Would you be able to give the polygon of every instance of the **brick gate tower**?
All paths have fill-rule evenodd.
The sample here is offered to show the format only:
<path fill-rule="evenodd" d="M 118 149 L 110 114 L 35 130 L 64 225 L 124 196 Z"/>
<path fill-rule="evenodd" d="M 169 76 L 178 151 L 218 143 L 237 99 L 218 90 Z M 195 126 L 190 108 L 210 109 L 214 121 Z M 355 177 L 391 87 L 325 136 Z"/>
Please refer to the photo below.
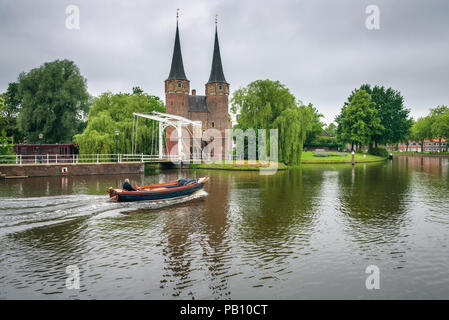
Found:
<path fill-rule="evenodd" d="M 223 70 L 219 46 L 217 24 L 217 22 L 215 28 L 215 36 L 211 70 L 209 79 L 205 86 L 205 96 L 197 95 L 195 89 L 190 94 L 190 83 L 185 74 L 181 51 L 178 23 L 177 20 L 173 56 L 169 75 L 165 83 L 166 105 L 166 112 L 170 114 L 178 115 L 194 121 L 201 121 L 202 125 L 202 132 L 213 127 L 221 133 L 221 142 L 214 141 L 214 144 L 221 143 L 223 157 L 225 154 L 225 145 L 224 141 L 226 128 L 231 130 L 232 126 L 228 110 L 229 85 L 226 81 Z M 176 146 L 178 142 L 175 140 L 169 140 L 174 128 L 168 127 L 166 130 L 167 151 L 173 150 L 177 150 Z M 183 136 L 184 144 L 192 153 L 192 146 L 189 137 Z M 203 142 L 203 146 L 208 142 Z M 190 133 L 193 132 L 191 127 Z"/>

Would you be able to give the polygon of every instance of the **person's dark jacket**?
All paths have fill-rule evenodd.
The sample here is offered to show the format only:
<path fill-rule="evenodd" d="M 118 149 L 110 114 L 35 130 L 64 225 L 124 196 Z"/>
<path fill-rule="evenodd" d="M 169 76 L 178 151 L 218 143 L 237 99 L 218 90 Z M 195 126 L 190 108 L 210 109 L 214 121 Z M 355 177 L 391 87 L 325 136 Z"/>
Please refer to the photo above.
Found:
<path fill-rule="evenodd" d="M 138 191 L 136 190 L 127 182 L 125 182 L 122 187 L 122 189 L 126 190 L 127 191 Z"/>

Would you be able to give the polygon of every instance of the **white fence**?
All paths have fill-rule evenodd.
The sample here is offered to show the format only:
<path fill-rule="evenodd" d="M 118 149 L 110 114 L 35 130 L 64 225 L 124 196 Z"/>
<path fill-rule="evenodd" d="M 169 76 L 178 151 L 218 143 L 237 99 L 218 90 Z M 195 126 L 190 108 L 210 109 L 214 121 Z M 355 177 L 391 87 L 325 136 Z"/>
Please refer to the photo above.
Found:
<path fill-rule="evenodd" d="M 20 164 L 18 165 L 27 164 L 66 164 L 73 163 L 71 164 L 84 163 L 102 163 L 113 162 L 117 163 L 134 162 L 147 162 L 165 160 L 170 160 L 164 155 L 161 159 L 159 155 L 131 154 L 67 154 L 63 155 L 57 154 L 44 154 L 42 155 L 0 155 L 0 164 Z"/>
<path fill-rule="evenodd" d="M 162 158 L 158 155 L 134 154 L 67 154 L 63 155 L 59 154 L 44 154 L 40 155 L 0 155 L 0 164 L 15 164 L 19 165 L 28 164 L 67 164 L 90 163 L 112 163 L 141 162 L 147 162 L 168 161 L 177 162 L 181 160 L 185 161 L 189 160 L 185 156 L 179 157 L 176 155 L 163 155 Z M 243 160 L 242 158 L 234 155 L 228 155 L 228 160 Z"/>

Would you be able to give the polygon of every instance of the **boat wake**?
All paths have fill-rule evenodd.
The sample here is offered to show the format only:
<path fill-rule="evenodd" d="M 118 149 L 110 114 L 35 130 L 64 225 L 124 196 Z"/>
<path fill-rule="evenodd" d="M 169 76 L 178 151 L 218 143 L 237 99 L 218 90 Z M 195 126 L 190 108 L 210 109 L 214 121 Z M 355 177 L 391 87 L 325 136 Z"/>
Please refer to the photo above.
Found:
<path fill-rule="evenodd" d="M 87 195 L 70 195 L 41 197 L 19 198 L 0 198 L 1 205 L 0 210 L 0 236 L 11 233 L 23 231 L 32 228 L 40 227 L 64 222 L 83 217 L 96 219 L 116 217 L 123 217 L 123 214 L 129 214 L 137 211 L 140 212 L 147 210 L 155 210 L 187 202 L 207 196 L 207 191 L 200 190 L 186 197 L 167 200 L 118 203 L 109 200 L 107 196 Z"/>

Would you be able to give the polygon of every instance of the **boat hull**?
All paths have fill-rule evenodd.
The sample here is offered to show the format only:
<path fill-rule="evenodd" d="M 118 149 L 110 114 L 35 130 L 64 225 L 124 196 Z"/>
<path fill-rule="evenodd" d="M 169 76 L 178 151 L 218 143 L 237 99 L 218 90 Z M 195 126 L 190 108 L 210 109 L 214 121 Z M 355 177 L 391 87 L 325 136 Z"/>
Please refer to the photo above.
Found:
<path fill-rule="evenodd" d="M 112 200 L 119 202 L 151 201 L 179 198 L 188 196 L 197 191 L 202 189 L 204 185 L 208 180 L 208 177 L 200 182 L 193 184 L 185 186 L 166 188 L 156 188 L 159 186 L 167 185 L 171 185 L 171 183 L 160 185 L 155 185 L 152 187 L 156 190 L 153 190 L 126 191 L 117 189 L 109 189 L 109 194 Z"/>
<path fill-rule="evenodd" d="M 139 194 L 121 193 L 117 195 L 117 202 L 122 202 L 145 201 L 149 201 L 169 199 L 182 197 L 190 195 L 195 192 L 203 188 L 202 184 L 185 190 L 174 191 L 172 192 L 156 193 L 150 193 L 152 192 L 146 193 L 142 192 Z"/>

